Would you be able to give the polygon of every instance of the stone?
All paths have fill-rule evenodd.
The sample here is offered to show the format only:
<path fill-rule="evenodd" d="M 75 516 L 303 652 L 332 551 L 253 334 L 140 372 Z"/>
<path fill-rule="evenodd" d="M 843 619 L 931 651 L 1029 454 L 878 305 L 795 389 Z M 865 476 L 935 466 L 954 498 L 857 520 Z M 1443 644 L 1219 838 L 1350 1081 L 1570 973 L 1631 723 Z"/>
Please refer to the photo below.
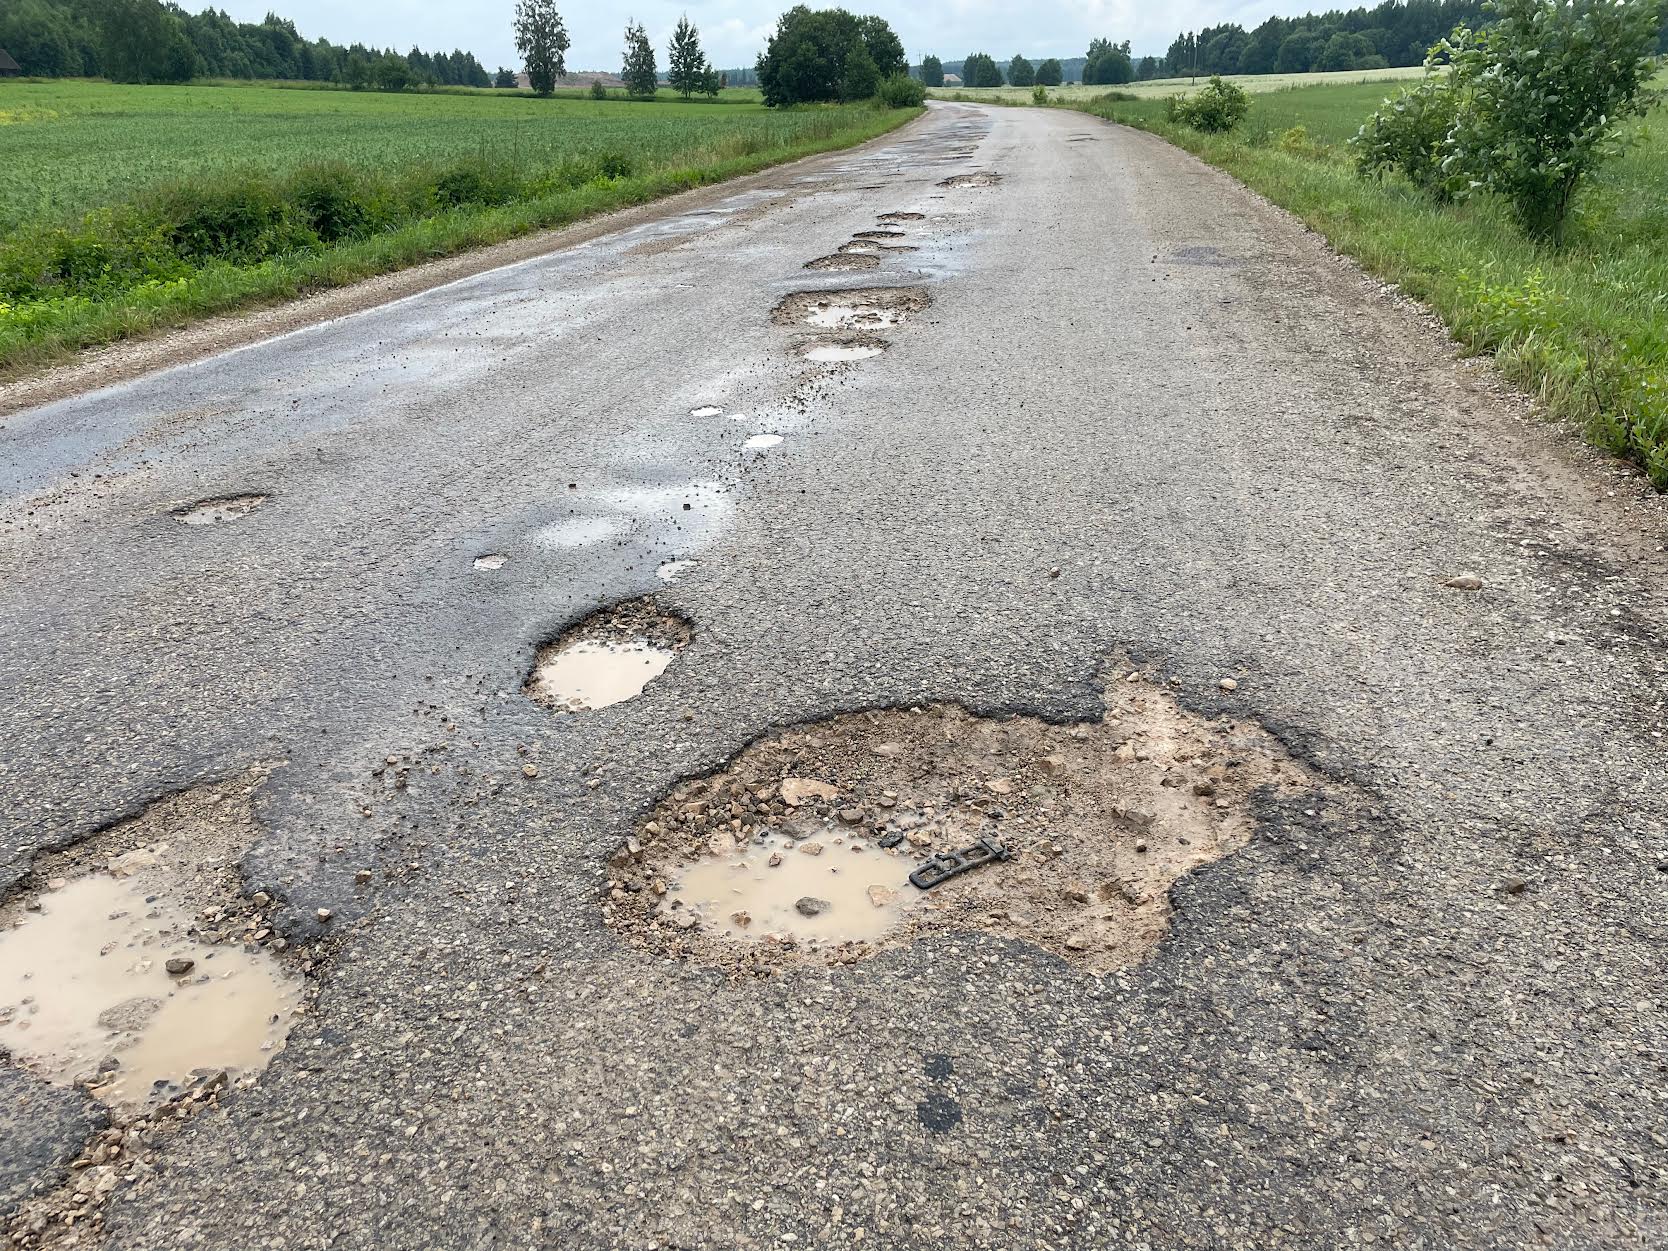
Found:
<path fill-rule="evenodd" d="M 830 902 L 813 897 L 805 896 L 796 901 L 795 908 L 800 915 L 808 917 L 816 917 L 830 910 Z"/>
<path fill-rule="evenodd" d="M 872 885 L 867 888 L 867 895 L 872 905 L 878 908 L 887 906 L 898 898 L 898 891 L 894 888 L 882 885 Z"/>
<path fill-rule="evenodd" d="M 194 959 L 186 957 L 170 957 L 165 962 L 165 968 L 168 974 L 174 976 L 182 976 L 191 972 L 196 963 Z"/>
<path fill-rule="evenodd" d="M 862 808 L 856 807 L 848 807 L 840 810 L 837 814 L 838 820 L 847 825 L 852 826 L 860 824 L 865 820 L 866 814 Z"/>
<path fill-rule="evenodd" d="M 732 914 L 730 918 L 731 922 L 738 927 L 744 929 L 750 926 L 752 918 L 746 911 L 739 911 Z"/>
<path fill-rule="evenodd" d="M 1483 588 L 1483 581 L 1477 573 L 1470 571 L 1465 571 L 1444 581 L 1443 585 L 1448 588 L 1465 591 L 1477 591 Z"/>
<path fill-rule="evenodd" d="M 1079 904 L 1089 904 L 1091 895 L 1081 886 L 1074 883 L 1065 890 L 1065 896 L 1071 902 Z"/>
<path fill-rule="evenodd" d="M 333 913 L 331 909 L 327 908 L 318 908 L 315 913 L 317 920 L 321 923 L 327 923 L 332 919 Z"/>
<path fill-rule="evenodd" d="M 1192 790 L 1194 795 L 1202 797 L 1213 797 L 1216 793 L 1216 786 L 1211 781 L 1198 781 L 1193 784 Z"/>
<path fill-rule="evenodd" d="M 807 842 L 802 844 L 798 847 L 798 851 L 802 854 L 810 856 L 820 856 L 823 852 L 824 848 L 822 844 L 817 842 Z"/>
<path fill-rule="evenodd" d="M 1013 787 L 1011 780 L 1003 777 L 986 781 L 985 787 L 994 794 L 1003 795 L 1008 795 L 1012 793 Z"/>
<path fill-rule="evenodd" d="M 770 867 L 778 867 L 782 864 L 783 860 L 781 853 L 777 852 L 772 852 L 767 862 Z"/>
<path fill-rule="evenodd" d="M 736 846 L 736 841 L 733 835 L 726 831 L 720 831 L 715 833 L 709 838 L 707 846 L 710 853 L 716 856 L 723 856 L 735 850 Z"/>
<path fill-rule="evenodd" d="M 531 779 L 539 776 L 539 769 L 535 764 L 529 763 L 523 765 L 521 770 L 524 777 Z"/>
<path fill-rule="evenodd" d="M 1057 754 L 1043 757 L 1036 761 L 1036 769 L 1045 776 L 1056 777 L 1063 775 L 1065 771 L 1065 759 Z"/>
<path fill-rule="evenodd" d="M 1065 945 L 1068 950 L 1078 952 L 1087 950 L 1090 944 L 1086 936 L 1080 933 L 1068 936 L 1065 940 Z"/>
<path fill-rule="evenodd" d="M 1219 683 L 1219 687 L 1222 691 L 1230 693 L 1237 691 L 1238 687 L 1237 681 L 1232 678 L 1223 678 Z"/>
<path fill-rule="evenodd" d="M 1502 893 L 1510 895 L 1519 895 L 1526 891 L 1528 884 L 1524 879 L 1514 877 L 1506 880 L 1501 884 L 1500 889 Z"/>
<path fill-rule="evenodd" d="M 783 802 L 791 807 L 798 807 L 812 800 L 833 800 L 839 796 L 839 788 L 829 783 L 811 779 L 790 777 L 783 780 L 779 788 Z"/>

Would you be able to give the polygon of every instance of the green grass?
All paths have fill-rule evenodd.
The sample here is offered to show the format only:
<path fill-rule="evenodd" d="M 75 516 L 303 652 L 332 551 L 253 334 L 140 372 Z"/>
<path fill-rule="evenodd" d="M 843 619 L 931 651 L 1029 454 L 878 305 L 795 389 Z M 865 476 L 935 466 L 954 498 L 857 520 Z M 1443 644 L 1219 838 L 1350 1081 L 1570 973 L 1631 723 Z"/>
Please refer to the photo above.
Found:
<path fill-rule="evenodd" d="M 1517 230 L 1502 205 L 1488 197 L 1452 206 L 1438 205 L 1401 180 L 1365 181 L 1354 170 L 1346 143 L 1387 92 L 1380 84 L 1351 84 L 1300 88 L 1257 95 L 1245 124 L 1230 136 L 1208 136 L 1166 121 L 1162 100 L 1077 105 L 1087 111 L 1155 132 L 1222 168 L 1322 232 L 1332 245 L 1435 309 L 1460 343 L 1472 351 L 1492 353 L 1504 375 L 1539 397 L 1548 412 L 1578 422 L 1597 445 L 1641 463 L 1657 487 L 1668 491 L 1668 111 L 1660 108 L 1631 128 L 1641 141 L 1604 168 L 1580 196 L 1570 240 L 1561 251 L 1531 242 Z"/>
<path fill-rule="evenodd" d="M 1382 83 L 1399 79 L 1417 78 L 1423 71 L 1418 67 L 1276 75 L 1228 75 L 1227 80 L 1254 94 L 1285 90 L 1296 87 L 1338 83 Z M 1141 98 L 1160 98 L 1177 94 L 1189 94 L 1208 83 L 1208 77 L 1188 78 L 1183 77 L 1132 83 L 1115 87 L 1074 85 L 1048 89 L 1052 99 L 1074 105 L 1090 101 L 1113 91 L 1136 95 Z M 973 89 L 962 87 L 930 90 L 928 96 L 944 99 L 963 99 L 987 103 L 1031 103 L 1032 89 L 1011 87 Z"/>
<path fill-rule="evenodd" d="M 357 93 L 264 86 L 150 87 L 59 81 L 0 83 L 0 132 L 9 176 L 0 180 L 0 380 L 52 363 L 82 347 L 354 280 L 866 140 L 915 117 L 917 110 L 883 111 L 865 105 L 768 111 L 745 91 L 711 102 L 539 99 L 512 92 Z M 345 200 L 349 226 L 326 230 L 316 210 L 320 184 Z M 243 232 L 230 242 L 215 232 L 229 223 Z"/>

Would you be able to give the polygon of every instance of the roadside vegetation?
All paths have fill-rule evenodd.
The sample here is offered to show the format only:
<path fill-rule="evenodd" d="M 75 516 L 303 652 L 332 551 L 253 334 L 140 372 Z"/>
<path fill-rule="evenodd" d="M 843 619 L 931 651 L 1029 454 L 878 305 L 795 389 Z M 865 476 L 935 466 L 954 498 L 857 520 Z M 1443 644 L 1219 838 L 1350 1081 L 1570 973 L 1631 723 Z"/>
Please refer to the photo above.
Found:
<path fill-rule="evenodd" d="M 1071 106 L 1157 133 L 1223 168 L 1322 232 L 1334 246 L 1438 311 L 1462 346 L 1493 354 L 1504 374 L 1538 396 L 1547 410 L 1580 423 L 1596 444 L 1641 464 L 1657 488 L 1668 490 L 1668 116 L 1641 76 L 1656 72 L 1657 90 L 1668 80 L 1649 60 L 1660 10 L 1645 0 L 1501 0 L 1498 23 L 1483 37 L 1462 29 L 1437 59 L 1455 64 L 1389 99 L 1371 84 L 1316 86 L 1249 96 L 1243 116 L 1225 130 L 1197 126 L 1184 103 L 1147 97 L 1074 101 Z"/>

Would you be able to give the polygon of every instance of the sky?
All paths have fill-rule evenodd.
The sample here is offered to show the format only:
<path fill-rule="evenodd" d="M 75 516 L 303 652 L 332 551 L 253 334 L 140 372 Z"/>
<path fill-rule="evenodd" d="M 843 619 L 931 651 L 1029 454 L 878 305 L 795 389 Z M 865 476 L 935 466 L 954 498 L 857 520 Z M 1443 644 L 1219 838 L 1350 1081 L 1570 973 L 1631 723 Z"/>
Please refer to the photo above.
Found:
<path fill-rule="evenodd" d="M 1162 54 L 1179 31 L 1231 20 L 1252 27 L 1274 12 L 1293 13 L 1336 7 L 1333 3 L 1299 4 L 1277 0 L 1216 0 L 1215 4 L 1180 0 L 1165 5 L 1117 0 L 840 0 L 841 8 L 884 16 L 903 41 L 912 64 L 928 53 L 950 61 L 981 50 L 1004 62 L 1017 53 L 1031 58 L 1080 56 L 1094 37 L 1131 40 L 1135 54 Z M 240 21 L 260 21 L 269 10 L 293 20 L 304 37 L 407 49 L 414 43 L 429 51 L 461 49 L 473 52 L 490 71 L 502 64 L 519 68 L 510 31 L 514 0 L 353 0 L 214 0 L 214 5 Z M 556 0 L 573 43 L 566 60 L 569 71 L 619 71 L 623 30 L 630 17 L 643 22 L 665 66 L 665 46 L 680 15 L 686 12 L 699 29 L 709 60 L 720 69 L 753 64 L 788 0 Z M 206 0 L 182 0 L 191 11 L 207 6 Z M 834 0 L 810 0 L 812 7 L 834 7 Z"/>

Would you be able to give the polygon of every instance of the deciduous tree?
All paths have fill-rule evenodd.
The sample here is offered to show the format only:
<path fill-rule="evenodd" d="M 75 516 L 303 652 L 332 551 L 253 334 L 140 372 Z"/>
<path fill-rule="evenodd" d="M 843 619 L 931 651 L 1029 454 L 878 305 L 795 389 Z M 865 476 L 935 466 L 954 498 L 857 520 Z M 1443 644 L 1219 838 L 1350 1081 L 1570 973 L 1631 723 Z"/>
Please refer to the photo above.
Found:
<path fill-rule="evenodd" d="M 944 72 L 941 59 L 936 56 L 925 56 L 922 62 L 920 72 L 921 80 L 927 88 L 942 88 L 944 84 Z"/>
<path fill-rule="evenodd" d="M 656 54 L 643 26 L 633 22 L 626 27 L 624 57 L 622 76 L 629 95 L 640 98 L 652 97 L 658 89 L 658 68 Z"/>
<path fill-rule="evenodd" d="M 513 24 L 513 29 L 517 50 L 521 54 L 533 91 L 542 96 L 550 96 L 554 90 L 556 81 L 565 73 L 565 54 L 570 46 L 570 40 L 563 21 L 552 0 L 517 0 Z"/>
<path fill-rule="evenodd" d="M 698 30 L 685 15 L 680 18 L 669 45 L 668 79 L 671 86 L 682 94 L 686 100 L 702 88 L 707 65 L 700 43 Z"/>

